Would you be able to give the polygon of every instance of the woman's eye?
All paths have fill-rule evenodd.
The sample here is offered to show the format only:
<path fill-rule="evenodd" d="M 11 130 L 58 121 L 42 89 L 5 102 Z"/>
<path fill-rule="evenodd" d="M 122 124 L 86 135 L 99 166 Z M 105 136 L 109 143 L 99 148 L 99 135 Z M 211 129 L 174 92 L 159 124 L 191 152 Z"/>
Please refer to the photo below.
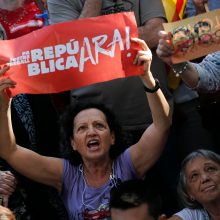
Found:
<path fill-rule="evenodd" d="M 100 123 L 97 123 L 95 127 L 98 129 L 100 129 L 104 128 L 104 125 Z"/>
<path fill-rule="evenodd" d="M 214 167 L 208 167 L 207 170 L 208 172 L 212 172 L 216 170 L 216 168 Z"/>
<path fill-rule="evenodd" d="M 197 179 L 198 175 L 198 174 L 195 173 L 191 175 L 191 181 L 195 181 Z"/>
<path fill-rule="evenodd" d="M 86 128 L 86 126 L 82 126 L 78 127 L 77 131 L 84 131 Z"/>

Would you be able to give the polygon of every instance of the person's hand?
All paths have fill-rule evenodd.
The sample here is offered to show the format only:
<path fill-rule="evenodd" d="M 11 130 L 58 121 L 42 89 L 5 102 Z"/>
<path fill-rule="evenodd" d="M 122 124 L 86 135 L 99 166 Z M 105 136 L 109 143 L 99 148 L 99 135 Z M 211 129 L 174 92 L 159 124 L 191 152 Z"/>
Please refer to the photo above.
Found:
<path fill-rule="evenodd" d="M 0 195 L 1 205 L 8 207 L 8 202 L 9 198 L 11 195 L 15 190 L 16 189 L 17 181 L 16 177 L 9 171 L 0 171 Z"/>
<path fill-rule="evenodd" d="M 6 66 L 2 68 L 0 68 L 0 109 L 4 108 L 8 108 L 10 99 L 9 98 L 6 92 L 6 89 L 10 88 L 14 88 L 16 84 L 15 82 L 8 78 L 3 78 L 3 75 L 8 71 L 10 67 Z"/>
<path fill-rule="evenodd" d="M 168 33 L 164 31 L 160 31 L 159 34 L 159 41 L 158 46 L 156 52 L 159 58 L 161 58 L 163 62 L 164 62 L 171 66 L 172 64 L 172 60 L 171 58 L 174 53 L 174 49 L 171 40 L 171 35 Z"/>
<path fill-rule="evenodd" d="M 167 220 L 167 218 L 165 214 L 163 214 L 159 216 L 158 219 L 159 220 Z"/>
<path fill-rule="evenodd" d="M 140 45 L 143 50 L 139 50 L 137 53 L 137 54 L 134 60 L 134 64 L 137 65 L 144 65 L 144 73 L 145 71 L 144 75 L 148 74 L 150 73 L 150 69 L 152 60 L 152 55 L 151 51 L 145 42 L 146 41 L 136 38 L 131 38 L 132 41 Z"/>
<path fill-rule="evenodd" d="M 205 5 L 207 2 L 208 4 L 208 0 L 193 0 L 193 3 L 195 7 L 197 15 L 198 14 L 206 12 Z"/>

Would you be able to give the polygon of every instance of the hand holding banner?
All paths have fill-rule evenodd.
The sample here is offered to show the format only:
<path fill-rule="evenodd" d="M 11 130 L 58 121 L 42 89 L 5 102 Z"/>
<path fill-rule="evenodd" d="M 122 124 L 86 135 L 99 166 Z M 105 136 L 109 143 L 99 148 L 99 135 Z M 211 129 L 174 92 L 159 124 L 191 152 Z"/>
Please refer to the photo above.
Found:
<path fill-rule="evenodd" d="M 132 12 L 121 13 L 103 16 L 62 23 L 49 26 L 13 40 L 0 41 L 0 65 L 10 64 L 10 69 L 7 74 L 13 81 L 17 82 L 16 88 L 11 90 L 13 96 L 20 93 L 30 93 L 34 94 L 43 93 L 54 93 L 69 90 L 90 84 L 143 73 L 143 68 L 133 65 L 133 61 L 137 51 L 137 45 L 130 42 L 130 38 L 138 36 L 135 18 Z"/>

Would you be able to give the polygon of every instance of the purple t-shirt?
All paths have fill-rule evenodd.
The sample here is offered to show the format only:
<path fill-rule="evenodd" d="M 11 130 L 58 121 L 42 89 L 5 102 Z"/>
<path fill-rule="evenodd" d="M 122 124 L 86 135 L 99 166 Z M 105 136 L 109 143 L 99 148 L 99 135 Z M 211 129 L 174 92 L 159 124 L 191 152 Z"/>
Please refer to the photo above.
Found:
<path fill-rule="evenodd" d="M 62 187 L 61 197 L 63 201 L 69 215 L 69 220 L 94 219 L 110 219 L 109 216 L 110 215 L 109 206 L 110 191 L 112 187 L 117 185 L 120 181 L 124 181 L 137 178 L 137 176 L 131 159 L 129 147 L 125 152 L 121 154 L 118 158 L 114 160 L 113 164 L 112 173 L 112 178 L 102 186 L 98 188 L 91 187 L 87 185 L 83 175 L 82 165 L 78 166 L 74 166 L 70 164 L 68 160 L 64 160 L 64 167 L 62 179 L 63 184 Z"/>

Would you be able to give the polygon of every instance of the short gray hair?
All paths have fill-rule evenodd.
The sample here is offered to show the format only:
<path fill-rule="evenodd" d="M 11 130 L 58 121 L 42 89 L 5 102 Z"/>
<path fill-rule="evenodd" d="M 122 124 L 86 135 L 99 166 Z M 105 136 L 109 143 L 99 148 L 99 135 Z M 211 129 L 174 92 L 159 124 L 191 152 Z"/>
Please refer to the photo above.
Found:
<path fill-rule="evenodd" d="M 181 202 L 184 207 L 192 208 L 193 209 L 202 208 L 202 205 L 195 200 L 193 202 L 192 200 L 188 194 L 187 191 L 187 187 L 186 172 L 185 174 L 187 164 L 197 158 L 201 157 L 209 159 L 216 163 L 220 165 L 220 155 L 211 151 L 202 149 L 194 151 L 187 156 L 183 161 L 181 167 L 178 185 L 177 189 L 179 196 Z"/>

